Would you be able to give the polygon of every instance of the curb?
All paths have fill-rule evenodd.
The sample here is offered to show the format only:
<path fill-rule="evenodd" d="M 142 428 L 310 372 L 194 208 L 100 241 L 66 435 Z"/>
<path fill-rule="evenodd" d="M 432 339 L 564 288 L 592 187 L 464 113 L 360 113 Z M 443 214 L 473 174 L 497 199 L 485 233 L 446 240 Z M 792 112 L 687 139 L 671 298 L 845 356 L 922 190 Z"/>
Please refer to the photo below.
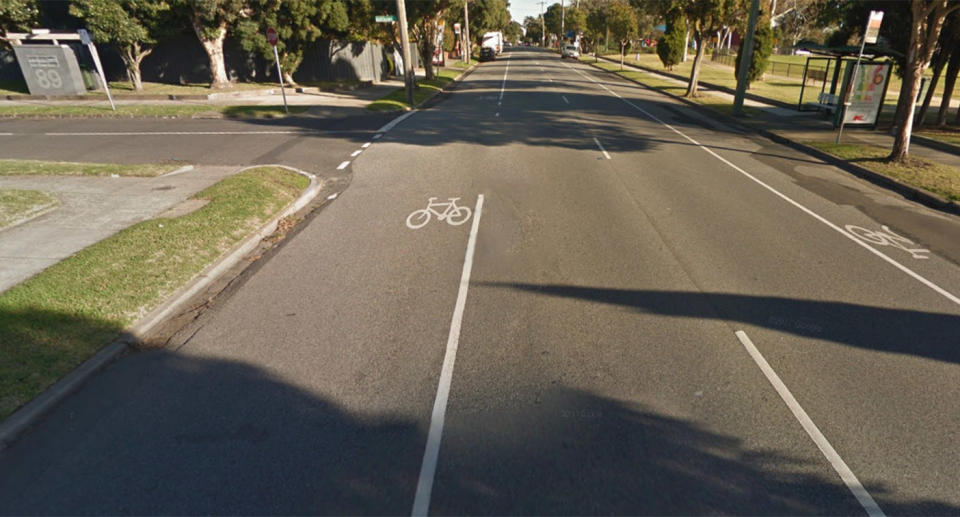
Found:
<path fill-rule="evenodd" d="M 117 340 L 109 344 L 42 393 L 16 411 L 0 424 L 0 452 L 5 449 L 44 416 L 101 370 L 122 356 L 147 333 L 171 314 L 180 309 L 195 295 L 214 282 L 226 271 L 237 264 L 265 238 L 273 233 L 281 220 L 300 211 L 317 197 L 323 186 L 316 176 L 301 170 L 278 164 L 259 164 L 239 169 L 235 174 L 257 167 L 280 167 L 308 177 L 311 183 L 293 203 L 254 233 L 246 238 L 223 257 L 203 270 L 165 302 L 126 329 Z"/>
<path fill-rule="evenodd" d="M 398 110 L 390 110 L 395 111 L 413 112 L 425 105 L 439 95 L 448 91 L 452 86 L 461 81 L 468 75 L 474 71 L 480 64 L 476 63 L 465 69 L 447 85 L 440 90 L 434 93 L 419 103 L 412 107 L 404 107 Z M 370 103 L 376 102 L 382 99 L 376 99 Z"/>
<path fill-rule="evenodd" d="M 589 62 L 583 62 L 601 71 L 612 74 L 650 90 L 677 100 L 703 113 L 735 127 L 758 134 L 770 140 L 812 156 L 881 187 L 894 191 L 906 198 L 932 209 L 955 215 L 960 215 L 960 204 L 944 199 L 938 195 L 921 188 L 906 184 L 898 180 L 864 168 L 802 143 L 788 138 L 775 132 L 713 110 L 683 97 L 659 90 L 642 83 L 596 66 Z M 650 73 L 658 74 L 648 70 L 643 70 Z"/>
<path fill-rule="evenodd" d="M 960 145 L 957 145 L 933 139 L 919 135 L 911 135 L 911 140 L 922 145 L 939 151 L 960 155 Z"/>

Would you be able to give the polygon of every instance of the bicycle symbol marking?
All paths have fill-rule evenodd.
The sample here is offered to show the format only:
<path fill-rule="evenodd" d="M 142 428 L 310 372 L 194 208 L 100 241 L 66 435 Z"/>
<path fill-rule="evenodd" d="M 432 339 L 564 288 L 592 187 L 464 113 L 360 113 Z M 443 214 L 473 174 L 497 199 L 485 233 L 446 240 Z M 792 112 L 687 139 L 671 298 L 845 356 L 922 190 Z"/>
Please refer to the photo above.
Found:
<path fill-rule="evenodd" d="M 851 225 L 844 226 L 848 232 L 862 241 L 872 244 L 883 246 L 891 246 L 902 250 L 911 254 L 912 258 L 917 259 L 928 259 L 930 251 L 926 249 L 907 247 L 916 244 L 909 239 L 899 235 L 894 232 L 886 225 L 881 225 L 881 231 L 873 231 L 859 226 Z"/>
<path fill-rule="evenodd" d="M 434 215 L 440 221 L 446 221 L 448 225 L 456 226 L 464 223 L 471 218 L 471 211 L 469 207 L 463 206 L 459 206 L 455 203 L 461 198 L 448 198 L 448 202 L 437 202 L 437 197 L 430 197 L 426 208 L 420 209 L 410 213 L 406 219 L 406 226 L 415 230 L 421 228 L 429 223 Z"/>

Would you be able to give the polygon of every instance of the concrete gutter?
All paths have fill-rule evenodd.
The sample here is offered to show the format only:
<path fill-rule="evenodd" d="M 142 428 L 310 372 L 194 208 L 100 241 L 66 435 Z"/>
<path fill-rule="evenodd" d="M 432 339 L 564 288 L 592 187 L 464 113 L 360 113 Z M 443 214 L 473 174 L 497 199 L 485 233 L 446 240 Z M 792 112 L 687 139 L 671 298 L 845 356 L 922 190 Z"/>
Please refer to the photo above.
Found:
<path fill-rule="evenodd" d="M 186 308 L 187 302 L 222 277 L 238 264 L 267 237 L 275 232 L 281 220 L 294 214 L 303 209 L 320 194 L 323 185 L 315 175 L 287 166 L 276 164 L 253 165 L 240 169 L 236 173 L 259 167 L 280 167 L 308 177 L 311 183 L 292 204 L 214 263 L 210 265 L 179 290 L 166 301 L 132 325 L 116 340 L 99 351 L 37 397 L 19 409 L 0 424 L 0 452 L 6 448 L 62 401 L 101 370 L 122 356 L 144 336 L 171 315 Z"/>
<path fill-rule="evenodd" d="M 777 143 L 783 144 L 835 166 L 874 184 L 896 192 L 909 199 L 930 208 L 954 215 L 960 215 L 960 205 L 919 187 L 906 184 L 898 180 L 867 169 L 800 142 L 793 140 L 781 133 L 752 124 L 747 120 L 740 119 L 716 111 L 683 97 L 651 87 L 641 82 L 620 75 L 596 66 L 591 62 L 581 61 L 605 72 L 615 74 L 623 79 L 682 102 L 702 113 L 745 131 L 759 134 Z M 655 74 L 666 75 L 655 71 L 644 69 L 644 71 Z"/>

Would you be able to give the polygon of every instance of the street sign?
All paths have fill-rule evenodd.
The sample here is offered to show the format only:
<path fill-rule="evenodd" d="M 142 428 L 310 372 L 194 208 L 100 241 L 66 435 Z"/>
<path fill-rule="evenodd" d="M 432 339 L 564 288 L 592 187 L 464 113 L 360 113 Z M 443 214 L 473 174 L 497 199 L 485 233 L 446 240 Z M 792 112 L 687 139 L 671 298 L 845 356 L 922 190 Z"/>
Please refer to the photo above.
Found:
<path fill-rule="evenodd" d="M 871 11 L 869 17 L 864 37 L 865 43 L 871 44 L 875 44 L 877 41 L 884 14 L 883 11 Z"/>
<path fill-rule="evenodd" d="M 375 22 L 380 23 L 389 23 L 398 21 L 396 15 L 375 15 Z"/>
<path fill-rule="evenodd" d="M 266 37 L 268 42 L 271 46 L 276 47 L 278 40 L 278 35 L 275 29 L 271 27 L 267 29 L 266 33 Z"/>
<path fill-rule="evenodd" d="M 454 31 L 457 35 L 461 34 L 461 27 L 460 23 L 455 23 L 454 26 Z"/>

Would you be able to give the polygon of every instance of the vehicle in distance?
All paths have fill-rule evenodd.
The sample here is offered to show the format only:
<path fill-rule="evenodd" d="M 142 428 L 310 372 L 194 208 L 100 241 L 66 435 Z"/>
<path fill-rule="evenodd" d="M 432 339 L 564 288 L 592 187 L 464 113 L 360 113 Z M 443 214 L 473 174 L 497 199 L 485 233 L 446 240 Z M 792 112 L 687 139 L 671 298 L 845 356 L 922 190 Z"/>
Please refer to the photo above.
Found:
<path fill-rule="evenodd" d="M 564 45 L 561 51 L 561 58 L 570 58 L 577 59 L 580 57 L 579 46 L 572 44 Z"/>
<path fill-rule="evenodd" d="M 494 49 L 496 55 L 500 55 L 503 50 L 503 44 L 504 40 L 502 32 L 497 31 L 495 32 L 487 32 L 483 34 L 481 46 L 483 48 L 489 47 Z"/>
<path fill-rule="evenodd" d="M 483 47 L 480 49 L 479 60 L 482 61 L 490 61 L 495 59 L 496 55 L 495 49 L 491 47 Z"/>

